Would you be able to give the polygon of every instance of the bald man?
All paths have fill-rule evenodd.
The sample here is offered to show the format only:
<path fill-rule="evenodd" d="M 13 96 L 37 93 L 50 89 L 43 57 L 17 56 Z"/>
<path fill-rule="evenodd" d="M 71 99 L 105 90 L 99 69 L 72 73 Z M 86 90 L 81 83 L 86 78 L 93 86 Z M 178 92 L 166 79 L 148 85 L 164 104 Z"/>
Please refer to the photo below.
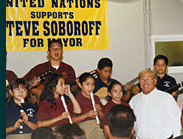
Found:
<path fill-rule="evenodd" d="M 142 90 L 142 92 L 134 96 L 129 103 L 131 107 L 134 111 L 136 117 L 136 121 L 134 126 L 135 130 L 135 135 L 137 139 L 165 139 L 175 137 L 181 135 L 181 121 L 180 123 L 181 112 L 176 102 L 172 96 L 173 95 L 171 95 L 167 93 L 156 89 L 157 77 L 157 76 L 153 74 L 152 70 L 148 69 L 147 69 L 140 72 L 139 77 L 140 86 Z"/>

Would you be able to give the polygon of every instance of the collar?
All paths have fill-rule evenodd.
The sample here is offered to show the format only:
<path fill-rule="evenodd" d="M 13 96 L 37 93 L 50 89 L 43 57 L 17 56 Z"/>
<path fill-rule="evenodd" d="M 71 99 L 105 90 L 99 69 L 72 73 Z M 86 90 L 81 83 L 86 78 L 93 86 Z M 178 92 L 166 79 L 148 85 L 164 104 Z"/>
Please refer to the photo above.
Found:
<path fill-rule="evenodd" d="M 97 79 L 97 80 L 104 84 L 105 84 L 100 77 L 99 75 Z M 111 81 L 112 80 L 109 76 L 107 86 Z"/>
<path fill-rule="evenodd" d="M 154 90 L 153 90 L 148 94 L 144 94 L 142 91 L 142 97 L 150 97 L 154 96 L 157 92 L 157 88 L 155 86 Z"/>
<path fill-rule="evenodd" d="M 165 73 L 166 74 L 162 77 L 158 76 L 158 80 L 159 79 L 167 78 L 168 75 Z"/>
<path fill-rule="evenodd" d="M 48 68 L 51 68 L 57 70 L 60 68 L 64 67 L 63 66 L 63 62 L 61 61 L 59 66 L 58 69 L 56 69 L 52 66 L 50 60 L 48 62 Z"/>

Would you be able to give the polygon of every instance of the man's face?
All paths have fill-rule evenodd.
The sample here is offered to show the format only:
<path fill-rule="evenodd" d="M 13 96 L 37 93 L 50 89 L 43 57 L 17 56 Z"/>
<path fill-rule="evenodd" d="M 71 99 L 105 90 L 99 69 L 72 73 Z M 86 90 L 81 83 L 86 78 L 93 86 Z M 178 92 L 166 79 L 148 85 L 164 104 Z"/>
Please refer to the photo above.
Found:
<path fill-rule="evenodd" d="M 50 47 L 50 50 L 48 51 L 47 52 L 50 57 L 50 59 L 57 60 L 61 60 L 61 59 L 63 53 L 63 51 L 61 47 L 60 43 L 59 43 L 55 42 L 57 43 L 52 43 Z"/>
<path fill-rule="evenodd" d="M 165 74 L 166 72 L 166 70 L 168 67 L 163 59 L 159 59 L 158 61 L 157 59 L 156 65 L 155 63 L 154 68 L 157 74 Z"/>
<path fill-rule="evenodd" d="M 98 70 L 99 72 L 100 78 L 105 80 L 109 80 L 107 79 L 111 76 L 112 72 L 112 68 L 110 67 L 106 67 L 100 70 Z"/>
<path fill-rule="evenodd" d="M 141 72 L 140 79 L 140 86 L 144 94 L 148 94 L 153 90 L 154 90 L 157 80 L 153 78 L 153 73 L 150 71 L 146 71 L 142 73 Z"/>

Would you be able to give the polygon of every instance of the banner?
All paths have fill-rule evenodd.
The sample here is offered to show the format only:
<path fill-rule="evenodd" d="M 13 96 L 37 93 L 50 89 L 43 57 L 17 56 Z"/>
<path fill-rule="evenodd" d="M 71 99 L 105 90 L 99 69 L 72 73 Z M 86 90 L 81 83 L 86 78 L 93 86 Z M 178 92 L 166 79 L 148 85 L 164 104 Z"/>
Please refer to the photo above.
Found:
<path fill-rule="evenodd" d="M 107 0 L 6 0 L 6 48 L 8 52 L 23 51 L 46 51 L 50 40 L 55 39 L 60 39 L 64 50 L 77 50 L 100 49 L 109 49 L 109 40 L 108 25 L 107 4 Z"/>

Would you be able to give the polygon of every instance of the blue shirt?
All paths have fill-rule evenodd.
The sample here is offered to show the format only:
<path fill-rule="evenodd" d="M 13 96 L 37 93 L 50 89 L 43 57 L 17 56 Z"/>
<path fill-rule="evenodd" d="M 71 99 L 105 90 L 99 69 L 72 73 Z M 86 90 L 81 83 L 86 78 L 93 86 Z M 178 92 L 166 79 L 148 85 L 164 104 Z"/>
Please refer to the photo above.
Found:
<path fill-rule="evenodd" d="M 110 78 L 108 78 L 108 83 L 106 84 L 104 83 L 100 77 L 98 77 L 95 81 L 95 88 L 93 92 L 94 93 L 95 93 L 100 89 L 104 87 L 106 87 L 107 89 L 108 84 L 110 83 L 112 79 Z"/>
<path fill-rule="evenodd" d="M 19 118 L 20 120 L 20 114 L 21 116 L 20 111 L 21 109 L 19 105 L 13 102 L 10 106 L 6 108 L 6 128 L 13 126 L 14 126 L 14 125 Z M 37 121 L 36 117 L 37 111 L 37 107 L 36 105 L 29 102 L 25 102 L 24 107 L 24 111 L 27 115 L 28 116 L 28 120 L 33 123 L 36 123 Z M 23 123 L 23 133 L 32 133 L 32 129 L 27 126 L 27 125 Z M 19 134 L 20 129 L 19 128 L 15 130 L 8 134 Z"/>
<path fill-rule="evenodd" d="M 164 91 L 169 88 L 176 85 L 177 84 L 175 79 L 172 77 L 166 74 L 165 74 L 163 78 L 162 76 L 162 78 L 158 76 L 156 87 L 158 89 Z"/>

